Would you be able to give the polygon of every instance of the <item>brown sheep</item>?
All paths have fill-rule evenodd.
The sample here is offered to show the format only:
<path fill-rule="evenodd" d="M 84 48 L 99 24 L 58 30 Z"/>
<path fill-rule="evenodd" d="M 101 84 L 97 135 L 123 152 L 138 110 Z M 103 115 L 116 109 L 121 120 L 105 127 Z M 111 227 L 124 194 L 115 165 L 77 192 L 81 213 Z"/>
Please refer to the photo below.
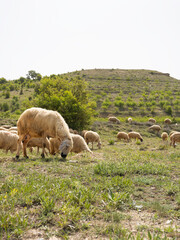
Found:
<path fill-rule="evenodd" d="M 155 132 L 159 132 L 161 129 L 162 128 L 158 125 L 151 125 L 153 126 L 149 127 L 149 130 L 151 130 Z"/>
<path fill-rule="evenodd" d="M 16 157 L 18 160 L 19 156 L 19 147 L 22 140 L 23 146 L 23 153 L 24 157 L 28 157 L 26 151 L 27 144 L 30 139 L 33 138 L 43 138 L 45 144 L 45 141 L 46 137 L 59 138 L 62 142 L 60 146 L 60 150 L 62 158 L 66 158 L 67 155 L 70 151 L 73 145 L 73 143 L 72 138 L 70 134 L 68 125 L 67 124 L 63 118 L 58 112 L 35 107 L 26 110 L 22 113 L 17 123 L 19 139 L 18 142 L 18 147 Z M 42 152 L 41 156 L 44 157 L 44 144 L 42 144 Z"/>
<path fill-rule="evenodd" d="M 118 140 L 122 140 L 121 139 L 128 141 L 126 142 L 129 142 L 129 137 L 127 133 L 123 132 L 118 132 L 117 137 Z"/>
<path fill-rule="evenodd" d="M 27 147 L 32 149 L 33 147 L 37 147 L 37 153 L 39 153 L 39 148 L 43 148 L 43 144 L 44 144 L 44 148 L 47 148 L 50 152 L 50 144 L 48 139 L 46 138 L 44 143 L 44 139 L 42 138 L 31 138 L 29 142 L 27 143 Z M 45 150 L 46 156 L 47 154 Z"/>
<path fill-rule="evenodd" d="M 71 150 L 71 152 L 78 153 L 82 152 L 83 151 L 87 151 L 91 153 L 93 152 L 90 150 L 83 137 L 77 134 L 73 134 L 71 133 L 72 138 L 73 142 L 73 146 Z M 59 147 L 61 143 L 58 139 L 54 138 L 50 138 L 50 153 L 54 155 L 54 154 L 58 153 L 59 149 Z"/>
<path fill-rule="evenodd" d="M 173 145 L 175 147 L 176 146 L 176 142 L 180 142 L 180 132 L 177 132 L 173 133 L 170 137 L 170 145 Z"/>
<path fill-rule="evenodd" d="M 153 118 L 149 118 L 149 120 L 148 121 L 154 124 L 156 123 L 156 120 Z"/>
<path fill-rule="evenodd" d="M 118 123 L 119 125 L 120 121 L 118 118 L 117 118 L 113 116 L 111 117 L 109 117 L 108 120 L 109 122 Z"/>
<path fill-rule="evenodd" d="M 7 131 L 0 131 L 0 149 L 2 149 L 6 150 L 6 154 L 7 153 L 9 149 L 11 153 L 12 153 L 17 150 L 17 143 L 19 138 L 18 135 L 12 133 Z M 22 148 L 22 143 L 20 146 L 20 151 Z"/>
<path fill-rule="evenodd" d="M 171 119 L 167 118 L 164 120 L 164 123 L 170 125 L 172 123 Z"/>
<path fill-rule="evenodd" d="M 165 132 L 164 131 L 161 135 L 161 137 L 163 141 L 167 141 L 168 139 L 168 134 Z"/>
<path fill-rule="evenodd" d="M 86 132 L 84 137 L 87 144 L 88 145 L 90 141 L 92 144 L 92 150 L 93 148 L 93 142 L 97 142 L 98 144 L 97 145 L 99 149 L 101 148 L 101 144 L 100 137 L 98 133 L 93 131 L 88 131 Z"/>
<path fill-rule="evenodd" d="M 139 139 L 142 143 L 143 141 L 143 139 L 141 135 L 139 134 L 141 133 L 135 132 L 129 132 L 128 135 L 129 139 Z"/>

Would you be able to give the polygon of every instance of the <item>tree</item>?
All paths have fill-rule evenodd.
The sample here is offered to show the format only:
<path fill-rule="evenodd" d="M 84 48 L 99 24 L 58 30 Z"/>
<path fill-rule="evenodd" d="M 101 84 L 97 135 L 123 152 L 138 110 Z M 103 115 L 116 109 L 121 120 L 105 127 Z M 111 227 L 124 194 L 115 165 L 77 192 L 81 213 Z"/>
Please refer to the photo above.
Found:
<path fill-rule="evenodd" d="M 46 77 L 40 80 L 40 84 L 38 87 L 38 91 L 36 90 L 34 102 L 36 106 L 44 108 L 58 111 L 65 119 L 70 128 L 81 130 L 88 126 L 90 122 L 92 113 L 92 109 L 88 103 L 87 92 L 86 86 L 87 86 L 86 82 L 80 78 L 72 78 L 69 80 L 59 76 L 53 77 L 55 76 L 51 77 Z"/>
<path fill-rule="evenodd" d="M 34 70 L 30 70 L 30 72 L 29 70 L 27 75 L 26 73 L 27 79 L 36 80 L 41 80 L 42 77 L 40 73 L 36 73 Z"/>

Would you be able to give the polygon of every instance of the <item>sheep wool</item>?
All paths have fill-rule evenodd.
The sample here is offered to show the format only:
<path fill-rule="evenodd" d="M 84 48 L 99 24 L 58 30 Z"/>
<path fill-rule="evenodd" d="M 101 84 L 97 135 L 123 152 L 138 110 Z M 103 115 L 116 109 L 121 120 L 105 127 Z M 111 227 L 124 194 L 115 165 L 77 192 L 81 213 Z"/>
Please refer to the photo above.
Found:
<path fill-rule="evenodd" d="M 142 143 L 143 141 L 143 139 L 141 135 L 139 134 L 141 133 L 135 132 L 130 132 L 128 133 L 129 139 L 139 139 Z"/>
<path fill-rule="evenodd" d="M 118 140 L 126 140 L 128 142 L 129 141 L 129 137 L 127 133 L 123 132 L 118 132 L 117 137 Z"/>
<path fill-rule="evenodd" d="M 18 133 L 19 137 L 18 144 L 19 147 L 21 142 L 22 140 L 23 146 L 23 153 L 24 157 L 27 157 L 26 148 L 28 141 L 32 138 L 43 138 L 45 143 L 46 136 L 47 137 L 58 138 L 62 140 L 60 147 L 61 156 L 64 158 L 67 156 L 71 149 L 73 144 L 71 134 L 70 136 L 69 128 L 67 124 L 63 118 L 58 112 L 35 107 L 26 110 L 22 113 L 17 123 Z M 19 158 L 19 148 L 18 146 L 16 157 L 17 158 Z M 43 146 L 42 157 L 44 157 L 44 143 Z"/>
<path fill-rule="evenodd" d="M 84 137 L 87 144 L 89 144 L 90 141 L 92 144 L 92 150 L 93 148 L 93 143 L 95 142 L 99 143 L 97 145 L 100 150 L 101 146 L 101 142 L 100 137 L 98 133 L 93 131 L 88 131 L 86 132 Z"/>

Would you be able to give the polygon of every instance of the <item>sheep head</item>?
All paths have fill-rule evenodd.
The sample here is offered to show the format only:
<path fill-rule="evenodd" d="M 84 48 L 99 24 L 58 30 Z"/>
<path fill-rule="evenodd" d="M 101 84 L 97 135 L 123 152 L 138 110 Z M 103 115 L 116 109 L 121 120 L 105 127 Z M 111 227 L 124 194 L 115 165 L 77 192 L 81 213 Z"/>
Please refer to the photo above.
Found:
<path fill-rule="evenodd" d="M 62 158 L 66 158 L 66 157 L 72 148 L 73 147 L 73 143 L 72 138 L 68 138 L 63 141 L 62 142 L 59 148 L 60 152 L 61 152 L 61 156 Z"/>

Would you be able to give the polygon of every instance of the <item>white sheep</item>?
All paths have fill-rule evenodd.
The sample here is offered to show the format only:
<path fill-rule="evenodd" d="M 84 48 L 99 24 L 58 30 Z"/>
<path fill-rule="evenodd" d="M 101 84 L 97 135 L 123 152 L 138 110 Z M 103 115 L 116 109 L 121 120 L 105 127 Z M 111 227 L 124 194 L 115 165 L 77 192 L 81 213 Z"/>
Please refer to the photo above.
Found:
<path fill-rule="evenodd" d="M 108 120 L 109 122 L 118 123 L 119 125 L 120 121 L 120 120 L 114 116 L 112 116 L 108 118 Z"/>
<path fill-rule="evenodd" d="M 176 142 L 180 142 L 180 132 L 177 132 L 173 133 L 170 137 L 170 145 L 173 145 L 175 147 L 176 146 Z"/>
<path fill-rule="evenodd" d="M 164 120 L 164 123 L 170 125 L 172 123 L 171 119 L 167 118 Z"/>
<path fill-rule="evenodd" d="M 151 125 L 153 126 L 149 127 L 149 130 L 151 130 L 155 132 L 159 132 L 161 129 L 162 128 L 158 125 Z"/>
<path fill-rule="evenodd" d="M 131 125 L 132 121 L 132 118 L 130 117 L 129 116 L 128 121 Z"/>
<path fill-rule="evenodd" d="M 69 128 L 63 117 L 57 112 L 56 111 L 48 110 L 40 108 L 35 108 L 35 107 L 26 110 L 22 113 L 17 123 L 18 132 L 19 138 L 18 143 L 18 147 L 16 157 L 18 160 L 19 156 L 19 149 L 21 141 L 23 144 L 23 153 L 24 157 L 28 157 L 26 151 L 27 144 L 30 139 L 34 137 L 37 138 L 43 138 L 45 144 L 45 141 L 46 137 L 59 138 L 62 142 L 60 146 L 60 150 L 62 158 L 66 158 L 67 154 L 69 153 L 71 149 L 73 144 L 71 134 L 70 136 Z M 41 156 L 44 157 L 44 143 L 42 146 L 42 152 Z"/>
<path fill-rule="evenodd" d="M 169 134 L 169 137 L 174 133 L 178 131 L 173 131 L 175 130 L 171 131 Z"/>
<path fill-rule="evenodd" d="M 127 133 L 123 132 L 118 132 L 117 137 L 118 140 L 121 140 L 122 139 L 128 142 L 129 142 L 129 137 Z"/>
<path fill-rule="evenodd" d="M 48 138 L 45 139 L 45 143 L 43 138 L 31 138 L 27 144 L 27 147 L 31 149 L 30 150 L 31 152 L 33 147 L 37 147 L 37 155 L 39 152 L 39 148 L 43 148 L 43 144 L 44 144 L 44 148 L 47 148 L 50 152 L 50 144 Z M 45 154 L 47 155 L 46 151 L 44 149 Z"/>
<path fill-rule="evenodd" d="M 157 121 L 153 118 L 149 118 L 149 120 L 148 121 L 155 124 L 156 122 Z"/>
<path fill-rule="evenodd" d="M 85 133 L 89 130 L 84 130 L 81 132 L 81 136 L 84 138 Z"/>
<path fill-rule="evenodd" d="M 71 132 L 71 136 L 73 141 L 73 146 L 71 150 L 71 152 L 78 153 L 82 152 L 83 151 L 87 151 L 91 153 L 93 152 L 90 150 L 83 137 L 77 134 L 72 134 Z M 59 145 L 61 144 L 60 140 L 55 138 L 50 138 L 50 153 L 54 155 L 54 154 L 58 153 L 59 149 Z"/>
<path fill-rule="evenodd" d="M 161 137 L 163 141 L 167 141 L 168 140 L 168 136 L 167 132 L 163 132 L 161 135 Z"/>
<path fill-rule="evenodd" d="M 0 149 L 2 149 L 6 150 L 6 154 L 7 153 L 9 149 L 11 153 L 12 153 L 17 150 L 17 143 L 19 138 L 18 135 L 12 133 L 7 131 L 0 131 Z M 22 148 L 22 144 L 20 144 L 20 151 Z"/>
<path fill-rule="evenodd" d="M 98 144 L 97 145 L 100 150 L 101 146 L 101 142 L 100 137 L 98 133 L 93 131 L 87 131 L 84 136 L 86 142 L 88 145 L 90 141 L 92 144 L 92 150 L 93 148 L 93 142 L 97 142 Z"/>
<path fill-rule="evenodd" d="M 141 133 L 136 132 L 132 131 L 134 132 L 130 132 L 129 131 L 128 136 L 130 140 L 133 139 L 139 139 L 142 143 L 143 141 L 143 139 L 141 135 L 139 134 Z"/>

